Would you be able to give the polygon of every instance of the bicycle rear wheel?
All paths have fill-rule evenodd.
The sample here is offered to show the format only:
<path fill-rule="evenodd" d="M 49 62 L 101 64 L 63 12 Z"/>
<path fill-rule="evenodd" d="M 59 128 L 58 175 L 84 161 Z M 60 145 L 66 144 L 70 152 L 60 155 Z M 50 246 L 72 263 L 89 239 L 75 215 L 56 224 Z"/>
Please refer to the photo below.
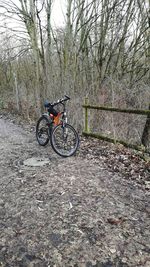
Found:
<path fill-rule="evenodd" d="M 50 123 L 48 119 L 49 118 L 47 118 L 43 116 L 41 117 L 40 117 L 37 123 L 36 128 L 36 137 L 39 144 L 39 145 L 44 146 L 48 144 L 49 140 L 49 131 Z"/>
<path fill-rule="evenodd" d="M 74 128 L 71 125 L 67 124 L 66 123 L 64 127 L 62 124 L 58 124 L 60 125 L 55 126 L 52 131 L 51 134 L 50 139 L 52 147 L 57 154 L 64 157 L 68 157 L 74 155 L 78 148 L 79 144 L 79 138 L 78 134 Z"/>

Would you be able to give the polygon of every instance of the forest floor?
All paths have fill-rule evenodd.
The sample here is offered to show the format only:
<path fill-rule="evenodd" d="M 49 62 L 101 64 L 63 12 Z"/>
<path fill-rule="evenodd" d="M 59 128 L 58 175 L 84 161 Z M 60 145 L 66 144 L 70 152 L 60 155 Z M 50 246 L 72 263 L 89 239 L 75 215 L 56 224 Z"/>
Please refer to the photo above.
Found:
<path fill-rule="evenodd" d="M 40 147 L 35 138 L 35 126 L 22 121 L 19 117 L 1 113 L 0 120 L 0 267 L 125 267 L 150 267 L 150 208 L 149 204 L 150 198 L 150 162 L 147 155 L 144 161 L 141 153 L 116 145 L 90 138 L 86 139 L 81 137 L 80 147 L 75 157 L 62 158 L 55 154 L 50 146 Z M 38 167 L 24 165 L 25 160 L 38 157 L 48 159 L 47 165 Z"/>

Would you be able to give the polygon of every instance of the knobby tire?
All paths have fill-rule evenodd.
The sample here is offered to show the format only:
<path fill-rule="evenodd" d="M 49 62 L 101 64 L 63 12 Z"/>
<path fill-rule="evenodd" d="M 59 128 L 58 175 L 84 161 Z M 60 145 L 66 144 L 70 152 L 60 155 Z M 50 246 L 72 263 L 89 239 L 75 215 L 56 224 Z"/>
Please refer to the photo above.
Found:
<path fill-rule="evenodd" d="M 36 137 L 39 144 L 39 145 L 44 146 L 46 146 L 48 144 L 49 140 L 49 127 L 50 123 L 48 119 L 46 117 L 42 116 L 42 118 L 41 116 L 37 122 L 36 129 Z M 42 122 L 45 124 L 44 126 L 40 128 L 40 126 Z M 45 133 L 45 140 L 43 136 L 43 140 L 42 137 Z"/>
<path fill-rule="evenodd" d="M 78 134 L 74 128 L 70 125 L 67 122 L 63 127 L 62 124 L 60 124 L 54 127 L 52 130 L 50 138 L 51 145 L 54 151 L 59 155 L 63 157 L 69 157 L 75 154 L 78 148 L 79 144 L 79 138 Z"/>

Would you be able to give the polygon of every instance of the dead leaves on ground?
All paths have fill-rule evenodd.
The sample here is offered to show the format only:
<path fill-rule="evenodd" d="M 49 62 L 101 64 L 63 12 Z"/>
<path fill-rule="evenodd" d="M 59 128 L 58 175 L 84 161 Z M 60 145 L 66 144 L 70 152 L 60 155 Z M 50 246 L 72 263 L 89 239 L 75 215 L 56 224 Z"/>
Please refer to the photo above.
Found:
<path fill-rule="evenodd" d="M 81 140 L 80 155 L 95 162 L 97 164 L 102 164 L 105 168 L 110 170 L 114 173 L 117 173 L 124 177 L 124 178 L 135 181 L 139 184 L 143 186 L 144 186 L 145 190 L 150 190 L 150 159 L 149 155 L 145 155 L 141 152 L 126 148 L 122 145 L 118 144 L 113 144 L 92 138 L 88 137 L 90 138 L 84 138 Z"/>

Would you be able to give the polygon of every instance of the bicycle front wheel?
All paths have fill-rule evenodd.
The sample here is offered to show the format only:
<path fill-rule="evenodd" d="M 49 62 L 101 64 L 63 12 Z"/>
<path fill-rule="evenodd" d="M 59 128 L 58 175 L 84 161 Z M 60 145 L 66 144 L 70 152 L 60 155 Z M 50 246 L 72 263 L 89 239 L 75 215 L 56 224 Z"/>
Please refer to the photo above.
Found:
<path fill-rule="evenodd" d="M 57 154 L 64 157 L 68 157 L 74 155 L 78 148 L 79 144 L 79 138 L 78 134 L 74 128 L 70 125 L 69 124 L 65 124 L 64 126 L 61 124 L 60 124 L 53 128 L 50 139 L 52 147 Z"/>

